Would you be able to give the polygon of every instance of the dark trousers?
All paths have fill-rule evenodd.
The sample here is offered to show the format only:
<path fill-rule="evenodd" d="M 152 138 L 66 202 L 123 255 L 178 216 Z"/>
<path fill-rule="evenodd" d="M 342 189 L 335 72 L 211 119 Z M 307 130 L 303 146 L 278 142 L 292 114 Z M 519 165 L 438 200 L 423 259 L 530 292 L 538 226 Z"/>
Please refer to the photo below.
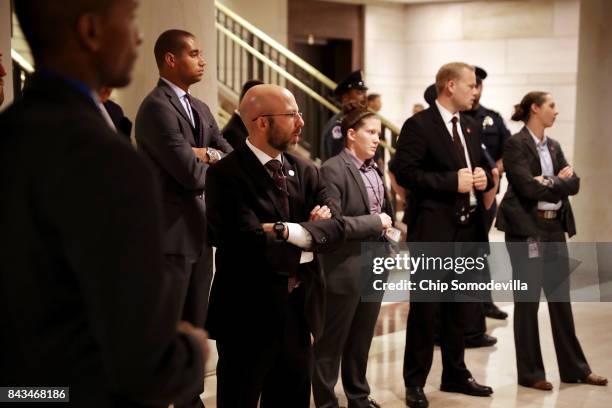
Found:
<path fill-rule="evenodd" d="M 464 353 L 465 349 L 464 338 L 465 330 L 470 321 L 470 317 L 474 314 L 477 303 L 469 302 L 419 302 L 411 301 L 407 320 L 406 339 L 403 370 L 405 386 L 424 386 L 432 364 L 434 348 L 434 335 L 436 327 L 436 314 L 439 314 L 439 329 L 443 368 L 442 375 L 442 383 L 448 383 L 465 382 L 471 375 L 464 362 Z M 476 228 L 473 218 L 468 225 L 458 226 L 454 242 L 475 242 Z"/>
<path fill-rule="evenodd" d="M 489 309 L 493 307 L 493 304 L 491 292 L 489 290 L 480 292 L 484 299 L 482 303 L 474 305 L 474 314 L 469 318 L 466 329 L 465 336 L 465 340 L 477 340 L 483 337 L 487 330 L 486 321 L 486 314 Z M 497 209 L 497 204 L 495 200 L 490 209 L 484 211 L 484 222 L 486 231 L 489 232 L 495 218 Z M 482 272 L 484 276 L 483 282 L 491 281 L 491 273 L 489 267 L 488 259 L 485 263 L 485 267 Z"/>
<path fill-rule="evenodd" d="M 213 275 L 212 264 L 213 260 L 212 249 L 210 246 L 205 246 L 201 254 L 198 258 L 182 255 L 171 255 L 169 254 L 165 256 L 165 267 L 170 276 L 174 279 L 176 291 L 176 314 L 180 320 L 184 320 L 199 328 L 204 328 L 204 324 L 207 312 L 209 295 Z M 200 408 L 204 406 L 201 400 L 200 395 L 203 390 L 203 384 L 202 389 L 188 402 L 174 402 L 175 408 Z"/>
<path fill-rule="evenodd" d="M 442 383 L 449 383 L 462 382 L 472 376 L 464 363 L 464 329 L 466 322 L 469 317 L 474 305 L 470 303 L 459 303 L 441 302 L 437 303 L 411 302 L 408 318 L 403 370 L 405 386 L 424 386 L 432 364 L 434 348 L 434 316 L 439 312 L 440 330 L 440 343 L 443 367 L 442 378 Z"/>
<path fill-rule="evenodd" d="M 250 332 L 241 337 L 218 339 L 216 343 L 219 357 L 217 368 L 217 408 L 257 408 L 259 400 L 261 408 L 309 408 L 310 398 L 312 362 L 312 352 L 310 344 L 310 335 L 304 315 L 304 289 L 301 285 L 290 294 L 283 322 L 273 328 L 259 328 L 261 332 Z"/>
<path fill-rule="evenodd" d="M 342 381 L 349 408 L 367 407 L 370 390 L 366 377 L 368 355 L 380 309 L 381 302 L 362 302 L 359 294 L 341 295 L 327 292 L 326 299 L 327 304 L 324 333 L 314 346 L 315 365 L 313 379 L 313 393 L 316 406 L 320 408 L 338 408 L 338 401 L 333 389 L 338 381 L 339 370 L 341 366 Z"/>
<path fill-rule="evenodd" d="M 527 386 L 546 378 L 539 339 L 538 317 L 539 297 L 543 289 L 547 298 L 554 343 L 561 380 L 567 382 L 573 382 L 579 379 L 583 379 L 591 373 L 590 369 L 576 335 L 571 305 L 569 301 L 569 267 L 567 246 L 565 242 L 565 234 L 559 220 L 538 220 L 539 241 L 545 245 L 539 246 L 539 256 L 531 259 L 529 257 L 528 245 L 519 243 L 526 243 L 527 238 L 506 234 L 506 240 L 513 270 L 513 279 L 518 279 L 528 284 L 529 289 L 527 293 L 515 293 L 514 326 L 514 333 L 517 361 L 518 383 Z"/>

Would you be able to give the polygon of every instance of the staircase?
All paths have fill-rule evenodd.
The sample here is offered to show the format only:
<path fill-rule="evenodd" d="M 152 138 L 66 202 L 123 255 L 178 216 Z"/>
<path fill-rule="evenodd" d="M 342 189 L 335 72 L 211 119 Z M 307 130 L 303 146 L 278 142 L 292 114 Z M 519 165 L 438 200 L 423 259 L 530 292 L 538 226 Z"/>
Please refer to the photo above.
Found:
<path fill-rule="evenodd" d="M 302 132 L 301 146 L 308 151 L 313 161 L 318 158 L 321 134 L 326 123 L 332 115 L 338 112 L 340 108 L 339 104 L 332 96 L 336 83 L 282 45 L 219 2 L 215 0 L 217 39 L 217 74 L 220 97 L 237 105 L 242 84 L 251 79 L 258 79 L 265 83 L 281 85 L 291 90 L 302 112 L 305 125 Z M 392 155 L 394 151 L 393 146 L 399 134 L 399 129 L 382 116 L 378 115 L 383 123 L 383 137 L 381 143 Z"/>

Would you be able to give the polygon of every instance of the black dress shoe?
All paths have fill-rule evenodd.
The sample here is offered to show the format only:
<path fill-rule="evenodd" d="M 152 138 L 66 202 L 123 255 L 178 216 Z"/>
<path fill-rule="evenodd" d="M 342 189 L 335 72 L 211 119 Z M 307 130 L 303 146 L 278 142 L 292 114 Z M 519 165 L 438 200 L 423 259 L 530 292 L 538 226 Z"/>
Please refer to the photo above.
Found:
<path fill-rule="evenodd" d="M 486 334 L 483 334 L 480 338 L 474 339 L 469 338 L 465 340 L 465 347 L 468 348 L 491 347 L 497 343 L 497 338 Z"/>
<path fill-rule="evenodd" d="M 492 388 L 487 386 L 481 385 L 476 382 L 474 378 L 471 377 L 461 383 L 442 383 L 440 390 L 446 392 L 455 392 L 473 396 L 490 396 L 493 392 Z"/>
<path fill-rule="evenodd" d="M 508 315 L 508 314 L 500 309 L 496 306 L 496 305 L 492 304 L 489 306 L 485 307 L 485 313 L 486 317 L 487 317 L 499 320 L 503 320 L 507 319 Z"/>
<path fill-rule="evenodd" d="M 406 396 L 405 401 L 407 406 L 411 408 L 427 408 L 429 405 L 428 401 L 423 390 L 423 387 L 419 386 L 412 386 L 410 387 L 406 387 Z"/>

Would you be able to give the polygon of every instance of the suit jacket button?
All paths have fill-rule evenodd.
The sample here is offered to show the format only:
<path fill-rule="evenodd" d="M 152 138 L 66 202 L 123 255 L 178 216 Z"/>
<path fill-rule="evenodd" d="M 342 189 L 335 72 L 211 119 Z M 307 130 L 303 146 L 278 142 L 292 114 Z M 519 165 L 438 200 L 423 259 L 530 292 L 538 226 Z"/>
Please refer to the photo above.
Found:
<path fill-rule="evenodd" d="M 324 236 L 321 238 L 321 242 L 323 243 L 326 243 L 327 242 L 327 238 L 328 237 Z"/>

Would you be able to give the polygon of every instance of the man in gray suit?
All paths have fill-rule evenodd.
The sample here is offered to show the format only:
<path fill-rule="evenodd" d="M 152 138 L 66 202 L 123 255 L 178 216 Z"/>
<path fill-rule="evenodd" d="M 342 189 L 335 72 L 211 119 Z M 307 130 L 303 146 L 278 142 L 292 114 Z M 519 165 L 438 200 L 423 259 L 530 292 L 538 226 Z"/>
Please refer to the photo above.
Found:
<path fill-rule="evenodd" d="M 314 399 L 317 407 L 338 407 L 338 401 L 333 390 L 337 382 L 340 364 L 342 360 L 342 380 L 349 408 L 378 408 L 378 404 L 369 397 L 370 391 L 366 376 L 368 354 L 380 308 L 380 301 L 364 302 L 361 296 L 367 282 L 361 271 L 360 259 L 362 242 L 382 241 L 386 230 L 392 226 L 392 208 L 384 186 L 381 173 L 373 160 L 378 145 L 381 128 L 381 121 L 363 105 L 351 104 L 345 108 L 341 129 L 346 147 L 337 155 L 325 162 L 321 168 L 323 182 L 334 205 L 341 207 L 345 226 L 345 243 L 337 251 L 323 255 L 324 271 L 327 283 L 326 292 L 327 309 L 323 335 L 315 345 L 315 372 L 313 378 Z"/>
<path fill-rule="evenodd" d="M 163 234 L 164 265 L 168 273 L 176 279 L 176 314 L 197 327 L 204 327 L 208 305 L 208 299 L 212 278 L 212 249 L 206 238 L 205 204 L 203 194 L 207 169 L 233 149 L 221 135 L 214 118 L 207 105 L 189 94 L 189 87 L 201 80 L 206 63 L 202 56 L 201 47 L 194 35 L 183 30 L 168 30 L 160 35 L 155 45 L 155 56 L 161 78 L 157 85 L 143 101 L 136 116 L 135 136 L 139 147 L 151 160 L 161 183 L 164 215 Z M 199 407 L 203 405 L 198 394 L 188 406 Z"/>

